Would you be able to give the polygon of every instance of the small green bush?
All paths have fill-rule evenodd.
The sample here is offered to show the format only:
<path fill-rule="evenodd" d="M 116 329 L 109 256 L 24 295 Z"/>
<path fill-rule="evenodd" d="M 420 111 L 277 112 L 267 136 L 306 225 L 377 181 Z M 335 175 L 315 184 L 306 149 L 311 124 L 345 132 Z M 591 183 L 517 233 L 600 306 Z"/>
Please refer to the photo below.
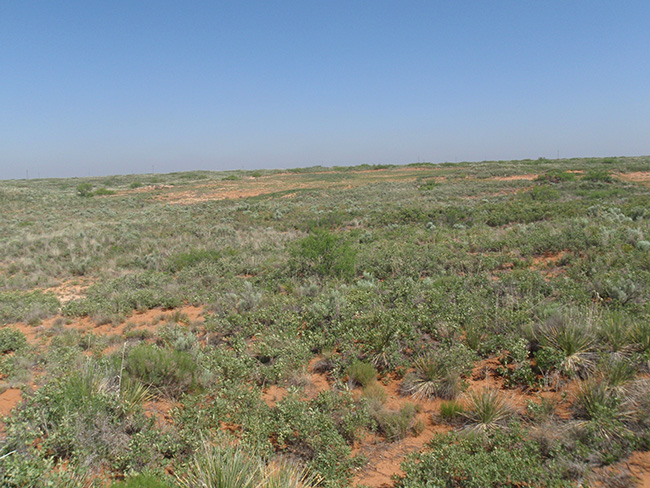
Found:
<path fill-rule="evenodd" d="M 507 488 L 524 487 L 543 487 L 567 488 L 575 486 L 575 482 L 567 479 L 565 468 L 553 458 L 560 452 L 559 446 L 552 445 L 552 454 L 547 454 L 537 442 L 526 432 L 519 428 L 514 428 L 481 435 L 469 435 L 465 433 L 452 433 L 438 436 L 433 439 L 425 452 L 410 455 L 402 465 L 405 475 L 395 485 L 399 488 L 423 488 L 427 487 L 472 488 L 501 487 Z"/>
<path fill-rule="evenodd" d="M 348 372 L 350 378 L 353 382 L 362 386 L 362 387 L 366 387 L 376 380 L 378 374 L 377 370 L 372 364 L 355 359 L 350 366 Z"/>
<path fill-rule="evenodd" d="M 23 348 L 28 344 L 24 334 L 16 328 L 5 327 L 0 329 L 0 355 L 8 352 L 17 351 Z"/>
<path fill-rule="evenodd" d="M 398 411 L 383 409 L 375 413 L 375 418 L 381 432 L 385 435 L 386 439 L 392 442 L 406 438 L 410 434 L 418 434 L 422 431 L 423 427 L 415 418 L 418 408 L 416 405 L 410 403 L 405 405 Z"/>
<path fill-rule="evenodd" d="M 330 276 L 346 278 L 352 278 L 355 273 L 356 253 L 344 239 L 324 229 L 317 229 L 312 234 L 301 240 L 292 252 L 303 272 L 310 272 L 325 277 Z"/>
<path fill-rule="evenodd" d="M 111 484 L 110 488 L 172 488 L 171 484 L 163 480 L 159 477 L 151 474 L 139 474 L 124 480 Z"/>
<path fill-rule="evenodd" d="M 77 186 L 76 191 L 77 189 L 77 195 L 81 197 L 92 197 L 93 195 L 93 185 L 88 182 L 84 182 L 86 183 L 81 183 Z"/>
<path fill-rule="evenodd" d="M 191 354 L 181 351 L 164 349 L 148 344 L 140 344 L 129 351 L 124 362 L 124 370 L 128 375 L 141 381 L 146 385 L 157 390 L 162 393 L 174 397 L 194 389 L 197 385 L 197 365 Z"/>
<path fill-rule="evenodd" d="M 448 401 L 442 401 L 440 409 L 440 416 L 441 420 L 448 422 L 454 422 L 461 418 L 464 411 L 462 404 L 454 400 Z"/>
<path fill-rule="evenodd" d="M 186 268 L 196 266 L 203 263 L 213 263 L 218 262 L 221 257 L 221 253 L 214 249 L 196 249 L 186 252 L 177 254 L 173 256 L 168 260 L 167 269 L 172 272 L 178 272 Z"/>
<path fill-rule="evenodd" d="M 591 169 L 583 176 L 583 180 L 587 181 L 609 183 L 613 183 L 614 179 L 608 170 Z"/>

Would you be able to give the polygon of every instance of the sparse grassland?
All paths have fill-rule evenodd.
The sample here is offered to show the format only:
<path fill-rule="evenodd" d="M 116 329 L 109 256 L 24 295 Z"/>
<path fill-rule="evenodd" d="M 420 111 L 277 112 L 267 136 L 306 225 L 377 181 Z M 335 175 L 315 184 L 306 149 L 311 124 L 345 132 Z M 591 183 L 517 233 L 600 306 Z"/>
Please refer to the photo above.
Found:
<path fill-rule="evenodd" d="M 650 158 L 610 158 L 606 159 L 538 160 L 403 166 L 317 167 L 286 171 L 203 172 L 0 182 L 0 414 L 0 486 L 70 487 L 327 486 L 569 486 L 634 484 L 624 460 L 650 450 Z"/>

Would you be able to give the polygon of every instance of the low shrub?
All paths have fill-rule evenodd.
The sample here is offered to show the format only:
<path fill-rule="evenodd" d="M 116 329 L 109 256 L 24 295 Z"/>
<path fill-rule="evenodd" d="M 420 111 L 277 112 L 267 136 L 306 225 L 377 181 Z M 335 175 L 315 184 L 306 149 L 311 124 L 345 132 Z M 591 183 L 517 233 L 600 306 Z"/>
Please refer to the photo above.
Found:
<path fill-rule="evenodd" d="M 518 427 L 481 434 L 453 433 L 438 436 L 433 439 L 425 452 L 409 455 L 402 465 L 405 475 L 395 483 L 398 488 L 450 487 L 466 488 L 544 486 L 562 488 L 575 486 L 575 482 L 567 479 L 566 472 L 561 463 L 556 462 L 555 456 L 560 452 L 554 447 L 549 454 L 543 452 L 538 442 L 530 438 L 527 432 Z"/>
<path fill-rule="evenodd" d="M 193 356 L 187 352 L 165 349 L 147 344 L 140 344 L 131 349 L 126 355 L 123 367 L 125 372 L 130 376 L 137 379 L 162 394 L 176 397 L 193 389 L 197 386 L 197 375 L 198 367 Z M 115 356 L 118 361 L 119 357 Z"/>
<path fill-rule="evenodd" d="M 27 345 L 27 341 L 25 335 L 19 330 L 11 327 L 8 327 L 0 329 L 0 355 L 8 352 L 17 351 L 23 348 Z"/>
<path fill-rule="evenodd" d="M 366 387 L 376 380 L 378 372 L 372 364 L 355 359 L 349 367 L 348 372 L 351 381 L 363 387 Z"/>

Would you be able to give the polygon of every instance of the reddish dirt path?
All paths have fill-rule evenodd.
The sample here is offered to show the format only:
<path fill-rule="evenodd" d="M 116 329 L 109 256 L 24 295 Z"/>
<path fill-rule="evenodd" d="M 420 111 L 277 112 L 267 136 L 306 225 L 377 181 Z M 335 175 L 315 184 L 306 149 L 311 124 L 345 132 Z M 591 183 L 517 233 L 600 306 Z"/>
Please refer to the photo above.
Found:
<path fill-rule="evenodd" d="M 12 409 L 22 400 L 22 393 L 20 389 L 12 388 L 7 388 L 4 392 L 0 393 L 0 417 L 3 417 L 9 414 Z"/>
<path fill-rule="evenodd" d="M 627 464 L 633 476 L 638 479 L 637 488 L 650 488 L 650 452 L 634 452 L 627 461 Z"/>

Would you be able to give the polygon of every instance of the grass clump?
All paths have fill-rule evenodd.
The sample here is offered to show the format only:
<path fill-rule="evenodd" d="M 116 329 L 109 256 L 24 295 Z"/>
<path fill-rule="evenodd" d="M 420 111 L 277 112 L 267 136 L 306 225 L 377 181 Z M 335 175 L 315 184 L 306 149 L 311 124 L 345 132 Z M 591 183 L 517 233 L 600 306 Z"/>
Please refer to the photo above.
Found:
<path fill-rule="evenodd" d="M 371 363 L 365 362 L 355 359 L 349 367 L 348 372 L 351 381 L 355 384 L 365 387 L 376 381 L 378 372 L 376 368 Z"/>
<path fill-rule="evenodd" d="M 381 410 L 374 415 L 380 430 L 384 435 L 388 441 L 392 442 L 406 438 L 409 434 L 417 435 L 422 432 L 424 426 L 415 418 L 418 411 L 417 405 L 408 403 L 400 409 L 396 411 L 385 409 Z"/>

